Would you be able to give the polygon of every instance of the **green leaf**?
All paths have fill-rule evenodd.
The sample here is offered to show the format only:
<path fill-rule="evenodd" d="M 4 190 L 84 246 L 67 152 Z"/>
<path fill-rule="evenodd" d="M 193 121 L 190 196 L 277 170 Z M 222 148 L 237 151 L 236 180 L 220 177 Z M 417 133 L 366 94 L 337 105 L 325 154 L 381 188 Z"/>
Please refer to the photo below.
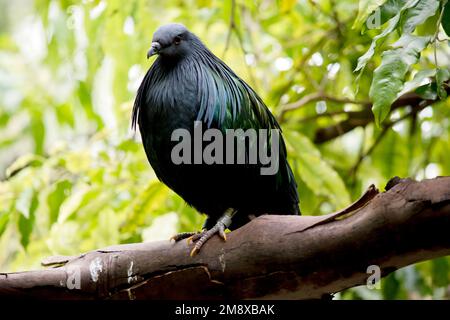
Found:
<path fill-rule="evenodd" d="M 384 299 L 388 300 L 392 300 L 397 298 L 400 293 L 400 286 L 401 286 L 400 282 L 397 278 L 395 272 L 390 274 L 382 281 L 382 288 L 381 288 L 383 295 Z"/>
<path fill-rule="evenodd" d="M 438 258 L 431 261 L 432 267 L 432 273 L 431 271 L 433 285 L 439 287 L 446 287 L 449 283 L 449 278 L 450 268 L 449 263 L 446 257 L 440 257 L 442 258 Z"/>
<path fill-rule="evenodd" d="M 360 0 L 359 3 L 358 15 L 352 27 L 354 29 L 360 28 L 361 26 L 372 12 L 381 6 L 387 1 L 385 0 Z"/>
<path fill-rule="evenodd" d="M 15 203 L 15 207 L 17 211 L 27 218 L 29 218 L 29 214 L 31 205 L 31 203 L 34 193 L 34 191 L 32 187 L 26 187 L 20 194 L 17 199 Z"/>
<path fill-rule="evenodd" d="M 382 5 L 373 11 L 366 20 L 366 23 L 362 26 L 361 33 L 363 34 L 369 29 L 380 29 L 382 25 L 383 25 L 397 14 L 401 10 L 405 3 L 404 0 L 388 0 Z"/>
<path fill-rule="evenodd" d="M 78 185 L 76 189 L 74 187 L 71 189 L 74 189 L 70 195 L 63 202 L 60 207 L 57 222 L 62 223 L 70 219 L 75 219 L 79 216 L 86 212 L 97 212 L 101 209 L 107 204 L 111 202 L 108 197 L 109 195 L 108 190 L 102 189 L 101 187 L 88 185 L 83 184 L 82 186 Z"/>
<path fill-rule="evenodd" d="M 30 167 L 38 167 L 42 165 L 44 160 L 41 156 L 30 154 L 25 154 L 13 162 L 6 170 L 6 177 L 10 177 L 13 176 L 25 168 Z"/>
<path fill-rule="evenodd" d="M 403 33 L 412 33 L 416 27 L 424 22 L 430 17 L 434 16 L 436 12 L 439 7 L 439 0 L 420 0 L 417 5 L 413 7 L 408 9 L 405 14 L 403 21 Z"/>
<path fill-rule="evenodd" d="M 72 187 L 72 183 L 67 180 L 63 180 L 57 182 L 53 187 L 47 198 L 48 207 L 50 212 L 49 213 L 50 225 L 57 221 L 59 213 L 60 207 L 64 200 L 66 199 L 70 192 Z"/>
<path fill-rule="evenodd" d="M 401 11 L 403 6 L 404 6 L 405 2 L 404 0 L 387 0 L 380 8 L 381 20 L 381 24 L 383 24 L 387 21 L 393 17 L 400 11 Z"/>
<path fill-rule="evenodd" d="M 450 2 L 447 1 L 447 3 L 445 5 L 443 14 L 441 22 L 443 28 L 448 37 L 449 35 L 450 37 Z"/>
<path fill-rule="evenodd" d="M 421 52 L 427 45 L 430 41 L 430 37 L 421 37 L 410 35 L 403 35 L 394 46 L 399 47 L 394 49 L 383 52 L 381 65 L 375 70 L 369 94 L 373 101 L 373 105 L 372 110 L 375 117 L 375 123 L 379 126 L 389 113 L 391 105 L 395 100 L 402 89 L 404 84 L 406 74 L 411 66 L 417 62 Z"/>
<path fill-rule="evenodd" d="M 448 69 L 438 69 L 436 73 L 437 93 L 440 99 L 445 99 L 447 96 L 447 92 L 445 86 L 446 86 L 445 82 L 450 79 L 450 73 Z"/>
<path fill-rule="evenodd" d="M 31 131 L 35 146 L 34 151 L 37 154 L 41 155 L 44 153 L 45 131 L 46 130 L 43 121 L 43 115 L 40 113 L 33 115 L 31 123 Z"/>
<path fill-rule="evenodd" d="M 88 188 L 90 187 L 86 185 L 78 186 L 76 190 L 74 190 L 70 197 L 68 197 L 64 200 L 60 206 L 59 211 L 57 222 L 62 223 L 69 219 L 87 200 L 85 199 L 93 197 L 93 194 L 99 190 Z"/>
<path fill-rule="evenodd" d="M 415 75 L 413 79 L 405 83 L 403 89 L 397 96 L 398 97 L 406 93 L 411 92 L 416 89 L 428 83 L 425 82 L 431 83 L 431 78 L 435 76 L 436 74 L 436 69 L 424 69 L 426 70 L 421 70 Z"/>
<path fill-rule="evenodd" d="M 297 2 L 297 0 L 282 0 L 281 2 L 280 11 L 283 12 L 287 12 L 293 9 Z"/>
<path fill-rule="evenodd" d="M 424 35 L 434 35 L 436 31 L 436 28 L 438 20 L 440 16 L 440 10 L 437 10 L 434 15 L 425 20 L 424 22 L 418 25 L 417 26 L 414 32 L 414 34 L 421 36 Z"/>
<path fill-rule="evenodd" d="M 5 231 L 9 221 L 10 217 L 10 213 L 5 211 L 1 211 L 0 214 L 0 238 L 4 232 Z"/>
<path fill-rule="evenodd" d="M 327 197 L 336 208 L 342 208 L 350 203 L 350 197 L 346 187 L 343 181 L 339 175 L 321 156 L 320 152 L 308 138 L 297 132 L 287 130 L 284 134 L 286 138 L 287 146 L 292 150 L 289 154 L 294 156 L 298 163 L 298 175 L 304 182 L 315 194 Z"/>
<path fill-rule="evenodd" d="M 38 205 L 38 193 L 32 188 L 28 186 L 20 195 L 16 202 L 16 210 L 20 212 L 18 223 L 18 227 L 20 234 L 20 240 L 23 247 L 26 248 L 28 245 L 30 240 L 30 236 L 34 226 L 35 216 L 34 214 Z"/>
<path fill-rule="evenodd" d="M 137 152 L 141 150 L 142 146 L 137 143 L 137 142 L 130 139 L 129 140 L 125 140 L 120 143 L 117 147 L 118 150 L 121 150 L 127 152 Z"/>
<path fill-rule="evenodd" d="M 421 98 L 429 100 L 436 100 L 438 96 L 437 94 L 437 90 L 436 83 L 433 82 L 419 87 L 415 90 L 415 94 L 416 92 Z"/>
<path fill-rule="evenodd" d="M 73 108 L 71 104 L 66 103 L 59 106 L 55 108 L 55 112 L 59 123 L 62 124 L 67 124 L 73 128 L 75 126 L 75 122 Z"/>
<path fill-rule="evenodd" d="M 166 186 L 159 181 L 154 180 L 142 192 L 137 195 L 132 204 L 129 208 L 127 215 L 126 223 L 122 226 L 121 231 L 125 233 L 132 231 L 135 228 L 139 226 L 145 225 L 149 221 L 146 221 L 150 216 L 151 213 L 155 217 L 155 210 L 162 207 L 164 202 L 167 198 L 169 190 Z"/>
<path fill-rule="evenodd" d="M 357 66 L 354 72 L 361 71 L 365 68 L 367 63 L 373 56 L 379 40 L 383 39 L 394 31 L 397 27 L 400 21 L 403 12 L 409 8 L 410 8 L 417 4 L 418 0 L 409 0 L 400 10 L 394 17 L 389 20 L 388 26 L 384 29 L 382 33 L 374 37 L 371 44 L 369 48 L 363 56 L 359 57 Z"/>

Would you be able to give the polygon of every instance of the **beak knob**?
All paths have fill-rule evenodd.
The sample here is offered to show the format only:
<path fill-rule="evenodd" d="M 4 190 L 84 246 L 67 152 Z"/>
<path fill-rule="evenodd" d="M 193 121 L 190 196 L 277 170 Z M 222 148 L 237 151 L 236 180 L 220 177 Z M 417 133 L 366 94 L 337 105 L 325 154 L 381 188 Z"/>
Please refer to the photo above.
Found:
<path fill-rule="evenodd" d="M 161 44 L 158 42 L 152 42 L 151 46 L 148 52 L 147 53 L 147 59 L 156 54 L 160 51 L 161 47 Z"/>

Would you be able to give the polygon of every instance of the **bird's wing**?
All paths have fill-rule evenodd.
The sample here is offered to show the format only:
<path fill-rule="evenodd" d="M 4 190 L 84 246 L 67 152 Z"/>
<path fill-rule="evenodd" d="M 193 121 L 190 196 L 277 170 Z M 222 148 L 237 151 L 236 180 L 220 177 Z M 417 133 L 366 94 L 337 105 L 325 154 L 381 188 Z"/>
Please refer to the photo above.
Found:
<path fill-rule="evenodd" d="M 264 129 L 280 129 L 279 125 L 262 100 L 250 86 L 245 81 L 240 78 L 224 63 L 210 52 L 204 58 L 203 64 L 197 64 L 197 70 L 199 82 L 198 87 L 201 88 L 200 99 L 200 108 L 198 113 L 197 120 L 203 121 L 209 128 L 213 123 L 219 128 Z"/>
<path fill-rule="evenodd" d="M 291 185 L 292 197 L 298 199 L 295 180 L 292 172 L 287 161 L 287 153 L 285 144 L 281 133 L 281 129 L 275 118 L 259 96 L 245 81 L 240 78 L 223 62 L 218 58 L 209 52 L 207 56 L 203 58 L 203 62 L 206 68 L 198 69 L 199 88 L 202 88 L 200 103 L 200 107 L 197 119 L 206 123 L 208 127 L 215 127 L 223 131 L 227 129 L 269 129 L 268 135 L 270 144 L 270 129 L 278 129 L 280 133 L 279 150 L 280 169 L 276 176 L 277 184 L 284 185 Z"/>

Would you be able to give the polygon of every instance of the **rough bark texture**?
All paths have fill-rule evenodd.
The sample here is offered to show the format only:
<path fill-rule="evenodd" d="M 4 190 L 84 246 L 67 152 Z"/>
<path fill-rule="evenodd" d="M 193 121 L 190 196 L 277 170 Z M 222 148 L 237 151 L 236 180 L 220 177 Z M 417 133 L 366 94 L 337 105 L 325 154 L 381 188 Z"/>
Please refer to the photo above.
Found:
<path fill-rule="evenodd" d="M 379 265 L 383 276 L 397 269 L 413 263 L 450 254 L 450 176 L 419 182 L 410 180 L 392 179 L 384 193 L 379 193 L 372 187 L 352 206 L 338 213 L 325 216 L 261 216 L 228 235 L 226 243 L 216 237 L 210 240 L 196 257 L 189 257 L 190 247 L 183 241 L 176 243 L 166 241 L 114 246 L 90 252 L 77 257 L 54 257 L 45 263 L 50 264 L 60 263 L 59 267 L 36 271 L 0 274 L 0 296 L 31 297 L 61 299 L 222 299 L 231 298 L 296 299 L 321 298 L 350 287 L 365 284 L 369 275 L 366 271 L 369 265 Z"/>

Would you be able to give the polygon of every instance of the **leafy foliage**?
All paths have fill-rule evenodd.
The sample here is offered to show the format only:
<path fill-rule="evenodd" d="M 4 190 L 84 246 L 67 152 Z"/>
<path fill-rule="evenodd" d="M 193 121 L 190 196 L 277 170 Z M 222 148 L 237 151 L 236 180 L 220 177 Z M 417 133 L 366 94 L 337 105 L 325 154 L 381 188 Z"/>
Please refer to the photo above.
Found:
<path fill-rule="evenodd" d="M 440 0 L 426 0 L 422 1 L 410 0 L 404 3 L 393 0 L 389 0 L 384 4 L 376 8 L 373 14 L 379 17 L 379 21 L 381 24 L 381 16 L 385 17 L 395 12 L 397 13 L 387 20 L 388 25 L 379 35 L 375 36 L 369 48 L 365 54 L 358 59 L 358 64 L 356 71 L 363 72 L 368 62 L 374 55 L 379 42 L 387 39 L 393 32 L 398 31 L 401 35 L 400 39 L 392 45 L 394 49 L 383 52 L 381 65 L 375 70 L 369 94 L 373 101 L 373 110 L 376 124 L 380 125 L 389 113 L 391 105 L 395 100 L 402 89 L 406 80 L 407 73 L 411 71 L 411 66 L 417 63 L 420 56 L 421 52 L 425 50 L 431 42 L 437 43 L 439 26 L 442 23 L 444 27 L 443 16 L 446 1 L 440 3 Z M 429 18 L 433 23 L 437 23 L 430 18 L 434 16 L 438 16 L 437 27 L 427 29 L 422 28 L 420 34 L 427 33 L 424 35 L 411 35 L 419 25 L 425 24 Z M 438 90 L 440 98 L 444 95 L 442 92 L 443 81 L 440 81 Z M 438 68 L 437 61 L 434 68 Z M 430 69 L 426 69 L 422 71 L 427 71 Z"/>
<path fill-rule="evenodd" d="M 405 77 L 411 65 L 417 63 L 420 53 L 430 41 L 429 37 L 420 37 L 407 34 L 400 38 L 394 49 L 383 52 L 381 65 L 375 70 L 372 84 L 370 89 L 369 96 L 373 99 L 374 103 L 372 109 L 375 117 L 375 121 L 378 125 L 386 118 L 390 111 L 390 107 L 397 97 L 402 88 L 405 81 Z"/>
<path fill-rule="evenodd" d="M 146 160 L 138 135 L 130 130 L 131 109 L 137 88 L 149 64 L 145 59 L 152 33 L 161 23 L 182 22 L 202 38 L 209 48 L 255 88 L 279 119 L 285 135 L 291 163 L 298 181 L 302 213 L 321 214 L 340 209 L 356 198 L 373 182 L 381 189 L 392 175 L 410 176 L 419 179 L 450 174 L 449 148 L 450 112 L 447 96 L 450 60 L 450 2 L 443 0 L 361 0 L 359 4 L 352 0 L 295 1 L 199 0 L 177 1 L 132 0 L 128 1 L 106 0 L 38 0 L 22 2 L 0 1 L 0 180 L 0 271 L 37 268 L 42 257 L 59 254 L 70 255 L 113 244 L 165 239 L 177 231 L 190 231 L 201 227 L 203 218 L 157 180 Z M 403 268 L 383 280 L 381 291 L 360 287 L 338 294 L 342 298 L 448 298 L 449 259 L 443 258 Z M 437 102 L 427 104 L 392 106 L 395 100 L 410 92 Z M 333 128 L 338 134 L 324 140 Z M 373 113 L 365 112 L 371 102 Z"/>

